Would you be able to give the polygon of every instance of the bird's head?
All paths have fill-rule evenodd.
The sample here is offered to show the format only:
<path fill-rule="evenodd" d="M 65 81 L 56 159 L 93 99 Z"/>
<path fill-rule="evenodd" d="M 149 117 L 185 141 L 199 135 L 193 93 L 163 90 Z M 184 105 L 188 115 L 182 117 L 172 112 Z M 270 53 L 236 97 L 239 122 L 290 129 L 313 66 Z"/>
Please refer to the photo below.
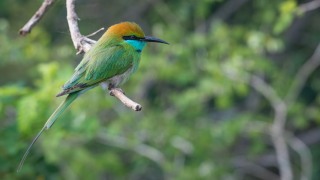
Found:
<path fill-rule="evenodd" d="M 121 22 L 123 23 L 116 24 L 108 28 L 108 29 L 105 34 L 105 35 L 110 36 L 124 42 L 129 44 L 134 47 L 137 51 L 141 52 L 147 42 L 151 42 L 168 44 L 170 44 L 165 41 L 154 37 L 149 36 L 145 36 L 143 31 L 140 27 L 140 26 L 135 23 L 131 22 Z"/>

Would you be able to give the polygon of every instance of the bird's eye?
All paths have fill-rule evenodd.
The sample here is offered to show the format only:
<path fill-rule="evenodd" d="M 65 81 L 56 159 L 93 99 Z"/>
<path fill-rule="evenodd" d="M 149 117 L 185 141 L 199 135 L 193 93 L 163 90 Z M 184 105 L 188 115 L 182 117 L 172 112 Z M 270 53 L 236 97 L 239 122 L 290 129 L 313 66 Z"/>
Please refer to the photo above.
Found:
<path fill-rule="evenodd" d="M 135 40 L 140 39 L 136 36 L 134 35 L 131 35 L 127 36 L 123 36 L 123 39 L 126 40 Z"/>

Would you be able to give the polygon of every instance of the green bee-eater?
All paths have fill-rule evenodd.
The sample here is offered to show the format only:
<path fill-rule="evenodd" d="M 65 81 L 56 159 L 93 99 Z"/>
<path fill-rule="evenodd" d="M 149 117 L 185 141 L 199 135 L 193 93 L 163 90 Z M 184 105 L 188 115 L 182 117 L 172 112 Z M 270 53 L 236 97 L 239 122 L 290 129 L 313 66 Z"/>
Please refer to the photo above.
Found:
<path fill-rule="evenodd" d="M 32 146 L 36 141 L 45 129 L 49 129 L 56 120 L 75 99 L 85 92 L 98 85 L 102 82 L 107 82 L 109 89 L 117 87 L 122 84 L 137 70 L 140 60 L 141 53 L 147 42 L 168 43 L 160 39 L 152 37 L 145 36 L 143 31 L 136 23 L 130 22 L 124 22 L 122 23 L 116 24 L 108 28 L 108 29 L 92 48 L 86 53 L 78 66 L 77 66 L 73 75 L 63 86 L 61 92 L 57 94 L 57 97 L 67 95 L 66 99 L 61 104 L 48 119 L 44 126 L 33 140 L 26 151 L 18 167 L 18 172 L 22 167 L 24 162 Z"/>

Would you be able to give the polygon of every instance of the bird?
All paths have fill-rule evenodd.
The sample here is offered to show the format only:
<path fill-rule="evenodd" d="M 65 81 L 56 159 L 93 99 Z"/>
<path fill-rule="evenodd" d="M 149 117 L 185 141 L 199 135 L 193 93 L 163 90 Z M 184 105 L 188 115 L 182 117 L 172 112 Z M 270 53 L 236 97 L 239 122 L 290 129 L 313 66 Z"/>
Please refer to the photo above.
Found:
<path fill-rule="evenodd" d="M 70 79 L 62 86 L 62 91 L 56 95 L 58 97 L 68 95 L 65 99 L 57 108 L 48 119 L 41 130 L 40 130 L 31 143 L 24 154 L 19 164 L 17 171 L 20 171 L 32 147 L 43 132 L 51 127 L 58 118 L 67 108 L 70 104 L 82 94 L 103 82 L 108 85 L 108 89 L 117 88 L 128 80 L 131 75 L 136 71 L 139 65 L 142 50 L 148 42 L 169 44 L 169 43 L 161 39 L 145 35 L 143 31 L 139 25 L 133 22 L 122 22 L 117 24 L 110 26 L 106 31 L 84 56 L 81 61 L 75 69 L 74 73 Z"/>

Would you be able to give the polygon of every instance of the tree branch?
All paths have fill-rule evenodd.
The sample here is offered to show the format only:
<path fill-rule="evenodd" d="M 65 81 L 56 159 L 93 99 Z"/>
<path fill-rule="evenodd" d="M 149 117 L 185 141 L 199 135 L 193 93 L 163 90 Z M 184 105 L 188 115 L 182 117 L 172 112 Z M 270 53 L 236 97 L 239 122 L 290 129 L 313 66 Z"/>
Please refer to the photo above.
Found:
<path fill-rule="evenodd" d="M 301 12 L 303 14 L 310 11 L 314 10 L 320 7 L 320 0 L 314 0 L 310 2 L 308 2 L 303 4 L 298 7 L 299 12 Z"/>
<path fill-rule="evenodd" d="M 162 152 L 155 148 L 151 146 L 141 143 L 132 143 L 127 139 L 125 137 L 117 136 L 112 135 L 112 136 L 102 132 L 98 133 L 98 139 L 97 139 L 100 143 L 105 145 L 112 146 L 120 148 L 127 150 L 130 150 L 144 157 L 145 157 L 159 165 L 163 169 L 167 161 L 165 157 L 162 153 Z"/>
<path fill-rule="evenodd" d="M 98 30 L 88 35 L 86 35 L 86 37 L 90 37 L 95 35 L 101 31 L 105 30 L 105 28 L 103 27 Z"/>
<path fill-rule="evenodd" d="M 306 147 L 314 145 L 319 143 L 320 139 L 320 129 L 318 128 L 317 128 L 296 136 L 297 140 L 298 139 L 304 143 Z M 261 155 L 254 160 L 257 163 L 263 166 L 276 166 L 274 165 L 278 162 L 277 161 L 276 157 L 273 152 L 268 152 L 262 155 Z M 290 141 L 290 136 L 288 141 L 290 146 L 292 146 L 291 142 Z M 242 157 L 238 157 L 236 158 L 240 158 Z M 297 153 L 300 154 L 302 153 Z"/>
<path fill-rule="evenodd" d="M 210 24 L 215 20 L 219 20 L 224 21 L 226 20 L 237 11 L 244 5 L 248 2 L 250 1 L 248 0 L 229 0 L 225 2 L 224 2 L 219 9 L 212 14 L 208 19 L 201 23 L 197 25 L 196 31 L 199 32 L 206 32 L 208 29 Z"/>
<path fill-rule="evenodd" d="M 300 162 L 301 173 L 300 171 L 301 180 L 306 180 L 311 179 L 312 175 L 312 155 L 308 145 L 310 145 L 318 143 L 320 138 L 320 130 L 316 129 L 301 135 L 295 136 L 291 131 L 285 131 L 286 136 L 287 140 L 286 141 L 291 148 L 296 152 L 297 152 L 300 158 Z M 263 167 L 271 167 L 276 165 L 277 160 L 274 153 L 270 152 L 264 155 L 260 155 L 258 160 L 254 161 Z M 258 121 L 255 123 L 251 123 L 249 127 L 248 125 L 245 130 L 249 132 L 254 131 L 258 131 L 265 134 L 269 134 L 269 131 L 266 130 L 269 124 L 262 121 Z M 236 157 L 233 161 L 234 166 L 238 167 L 239 162 L 246 159 L 246 157 L 239 156 L 241 157 Z M 296 169 L 295 174 L 298 175 L 297 171 Z M 275 179 L 273 178 L 267 178 L 270 179 Z"/>
<path fill-rule="evenodd" d="M 301 140 L 299 138 L 295 137 L 292 135 L 289 139 L 289 145 L 299 154 L 301 161 L 301 180 L 307 180 L 312 179 L 312 155 L 310 150 L 306 144 Z"/>
<path fill-rule="evenodd" d="M 66 0 L 67 18 L 69 28 L 72 41 L 74 46 L 76 50 L 78 50 L 77 54 L 79 54 L 83 52 L 87 52 L 96 41 L 93 40 L 86 37 L 81 34 L 78 25 L 78 20 L 80 20 L 77 15 L 75 11 L 75 0 Z"/>
<path fill-rule="evenodd" d="M 275 149 L 276 153 L 276 155 L 279 166 L 281 178 L 283 180 L 291 180 L 293 177 L 288 149 L 285 138 L 284 130 L 284 126 L 286 121 L 287 112 L 287 108 L 286 104 L 282 100 L 276 93 L 273 88 L 272 88 L 261 79 L 257 76 L 253 76 L 250 84 L 254 88 L 259 92 L 269 101 L 275 112 L 275 116 L 271 128 L 271 132 L 270 132 Z"/>
<path fill-rule="evenodd" d="M 54 2 L 54 0 L 44 0 L 41 6 L 40 7 L 27 23 L 19 30 L 19 34 L 23 36 L 24 36 L 31 32 L 32 28 L 40 21 L 43 16 L 47 11 L 49 8 Z"/>
<path fill-rule="evenodd" d="M 292 84 L 287 95 L 285 99 L 288 106 L 292 104 L 296 99 L 304 86 L 307 80 L 313 71 L 314 72 L 320 65 L 320 43 L 319 43 L 313 54 L 310 59 L 306 61 L 304 65 L 300 68 L 294 79 Z"/>
<path fill-rule="evenodd" d="M 276 152 L 276 156 L 279 167 L 281 180 L 291 180 L 293 177 L 290 160 L 289 153 L 287 145 L 284 130 L 285 132 L 285 126 L 287 115 L 287 106 L 285 102 L 280 98 L 272 87 L 265 82 L 259 77 L 255 75 L 251 75 L 251 79 L 249 80 L 250 75 L 248 74 L 240 78 L 230 74 L 227 74 L 228 77 L 234 80 L 246 83 L 252 87 L 269 101 L 269 102 L 275 113 L 272 125 L 271 126 L 270 133 L 274 147 Z"/>
<path fill-rule="evenodd" d="M 116 88 L 114 88 L 110 90 L 111 95 L 117 97 L 123 104 L 132 109 L 136 111 L 141 111 L 142 107 L 141 105 L 133 101 L 125 96 L 123 95 L 125 94 Z"/>

